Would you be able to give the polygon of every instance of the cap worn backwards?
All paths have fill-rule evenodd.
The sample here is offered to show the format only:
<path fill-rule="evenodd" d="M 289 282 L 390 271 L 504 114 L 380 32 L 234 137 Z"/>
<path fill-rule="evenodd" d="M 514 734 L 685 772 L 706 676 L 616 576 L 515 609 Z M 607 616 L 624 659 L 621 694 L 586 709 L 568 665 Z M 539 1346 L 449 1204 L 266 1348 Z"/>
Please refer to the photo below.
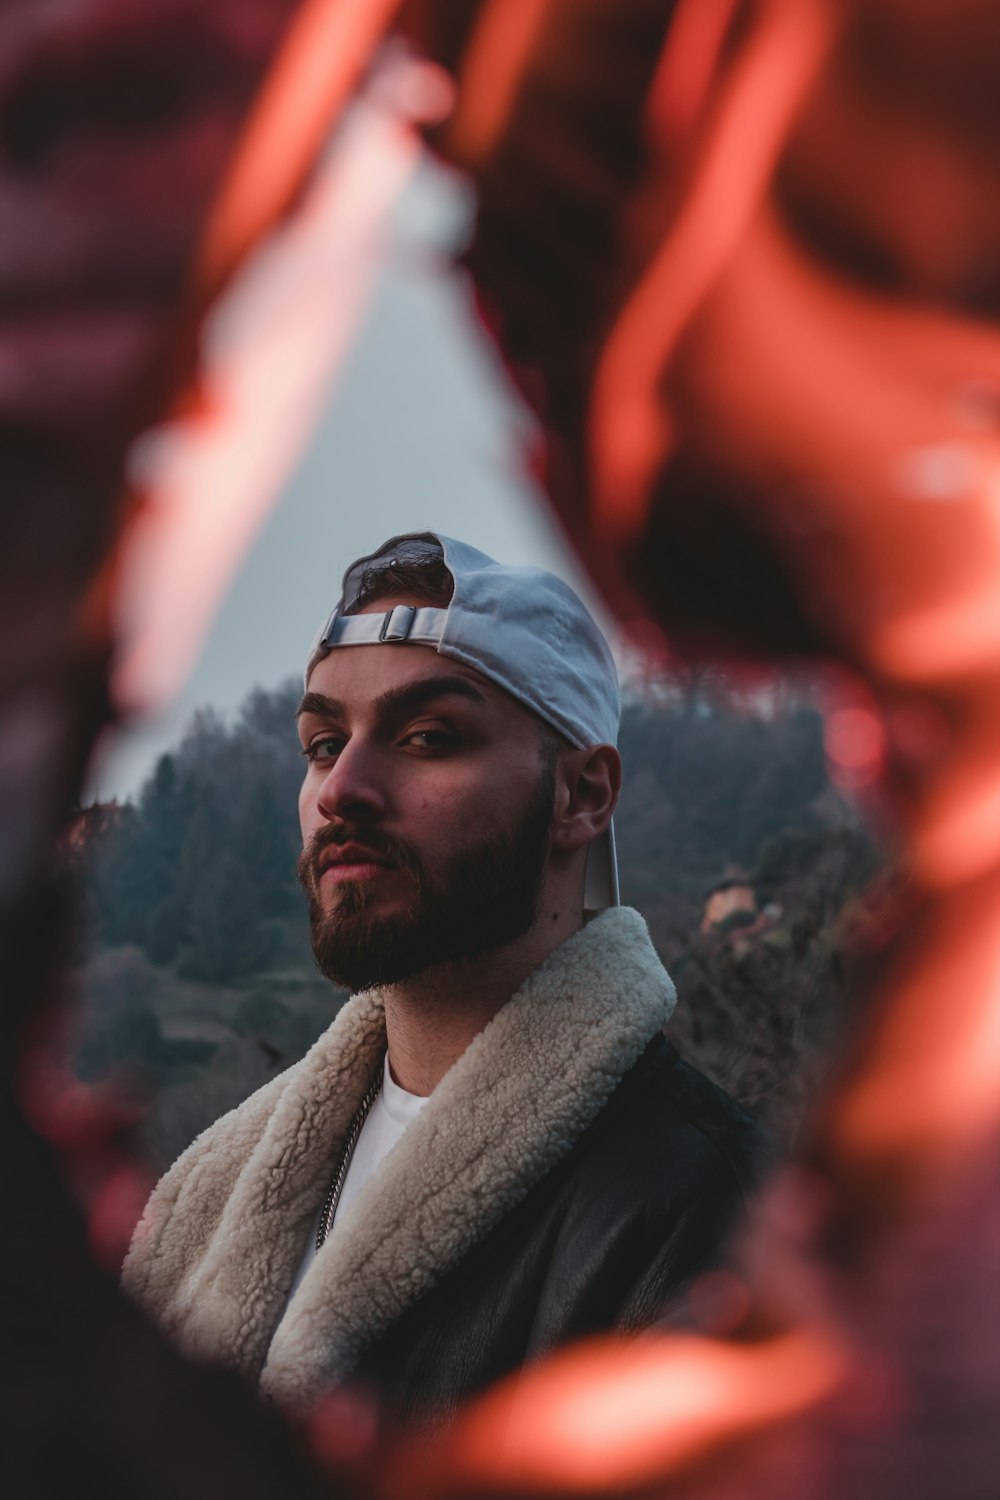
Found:
<path fill-rule="evenodd" d="M 543 569 L 502 565 L 475 548 L 436 533 L 412 533 L 390 539 L 375 552 L 354 562 L 344 575 L 341 599 L 315 638 L 306 668 L 306 682 L 317 661 L 336 648 L 361 644 L 423 644 L 480 672 L 558 731 L 576 748 L 617 743 L 621 699 L 616 668 L 607 642 L 579 597 L 565 582 Z M 431 557 L 441 558 L 453 581 L 453 594 L 447 608 L 399 605 L 382 612 L 351 614 L 371 573 Z M 591 910 L 619 904 L 613 832 L 610 828 L 590 846 L 585 906 Z"/>

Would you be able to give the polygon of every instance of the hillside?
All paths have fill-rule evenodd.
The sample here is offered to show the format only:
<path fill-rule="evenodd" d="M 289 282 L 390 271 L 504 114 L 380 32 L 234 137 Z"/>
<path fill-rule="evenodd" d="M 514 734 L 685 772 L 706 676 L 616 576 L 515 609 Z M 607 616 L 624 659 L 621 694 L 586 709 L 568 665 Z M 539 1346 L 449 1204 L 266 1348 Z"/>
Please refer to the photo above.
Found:
<path fill-rule="evenodd" d="M 646 684 L 629 692 L 620 733 L 626 780 L 616 822 L 624 901 L 641 909 L 681 994 L 672 1033 L 687 1055 L 788 1136 L 816 1071 L 832 1048 L 866 947 L 867 908 L 861 894 L 878 861 L 856 818 L 825 781 L 820 718 L 804 694 L 785 685 L 743 702 L 700 680 Z M 330 1020 L 342 998 L 313 970 L 302 898 L 294 877 L 299 844 L 295 805 L 302 766 L 293 726 L 299 688 L 291 681 L 273 690 L 255 689 L 231 723 L 202 711 L 174 752 L 162 757 L 134 804 L 83 810 L 68 853 L 82 875 L 89 938 L 79 974 L 84 1004 L 77 1065 L 85 1078 L 116 1071 L 140 1078 L 153 1099 L 146 1140 L 157 1165 L 171 1158 L 208 1122 L 301 1053 Z"/>

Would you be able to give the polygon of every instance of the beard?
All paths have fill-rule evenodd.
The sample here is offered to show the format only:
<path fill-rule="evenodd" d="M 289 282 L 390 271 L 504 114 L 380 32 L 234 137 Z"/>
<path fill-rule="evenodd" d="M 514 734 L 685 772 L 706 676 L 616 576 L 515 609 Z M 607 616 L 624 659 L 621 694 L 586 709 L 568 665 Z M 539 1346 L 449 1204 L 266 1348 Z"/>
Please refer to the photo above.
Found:
<path fill-rule="evenodd" d="M 307 896 L 314 959 L 325 978 L 353 993 L 407 979 L 433 966 L 456 962 L 507 944 L 527 932 L 537 917 L 548 853 L 555 784 L 554 770 L 547 767 L 515 823 L 508 829 L 454 848 L 438 872 L 429 872 L 413 846 L 366 825 L 340 824 L 319 830 L 299 858 L 298 874 Z M 379 899 L 375 882 L 344 883 L 333 910 L 321 905 L 319 860 L 324 849 L 355 842 L 409 874 L 414 894 L 403 910 L 381 916 L 373 908 Z"/>

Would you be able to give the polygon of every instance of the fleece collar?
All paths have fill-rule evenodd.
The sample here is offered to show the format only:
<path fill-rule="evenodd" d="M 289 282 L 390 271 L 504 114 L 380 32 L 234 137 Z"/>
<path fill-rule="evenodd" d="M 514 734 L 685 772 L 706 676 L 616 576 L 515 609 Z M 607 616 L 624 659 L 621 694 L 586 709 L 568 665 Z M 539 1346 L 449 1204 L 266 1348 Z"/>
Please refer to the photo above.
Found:
<path fill-rule="evenodd" d="M 619 907 L 602 913 L 548 958 L 469 1046 L 361 1193 L 337 1221 L 271 1339 L 340 1146 L 385 1048 L 384 1010 L 378 991 L 355 996 L 304 1058 L 199 1137 L 158 1185 L 137 1230 L 124 1271 L 125 1288 L 191 1353 L 235 1366 L 283 1404 L 301 1409 L 352 1371 L 362 1351 L 502 1219 L 570 1148 L 671 1013 L 676 996 L 637 912 Z"/>

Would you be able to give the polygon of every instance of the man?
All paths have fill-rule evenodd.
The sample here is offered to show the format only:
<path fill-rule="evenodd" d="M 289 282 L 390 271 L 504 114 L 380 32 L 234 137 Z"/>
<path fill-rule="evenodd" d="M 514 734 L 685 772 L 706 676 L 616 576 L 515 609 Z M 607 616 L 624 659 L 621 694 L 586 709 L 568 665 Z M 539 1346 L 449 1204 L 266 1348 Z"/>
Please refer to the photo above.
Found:
<path fill-rule="evenodd" d="M 491 1381 L 569 1339 L 606 1329 L 636 1330 L 663 1316 L 715 1254 L 751 1180 L 757 1144 L 754 1124 L 719 1090 L 683 1063 L 661 1034 L 675 996 L 638 913 L 619 907 L 611 821 L 620 785 L 617 676 L 606 643 L 574 592 L 547 572 L 501 566 L 473 548 L 432 534 L 396 538 L 346 572 L 342 598 L 312 650 L 298 723 L 306 767 L 300 802 L 302 868 L 319 968 L 354 995 L 305 1058 L 210 1128 L 180 1159 L 154 1192 L 126 1263 L 125 1285 L 188 1350 L 236 1366 L 278 1401 L 299 1409 L 348 1378 L 373 1388 L 394 1415 L 420 1419 L 442 1414 Z"/>

